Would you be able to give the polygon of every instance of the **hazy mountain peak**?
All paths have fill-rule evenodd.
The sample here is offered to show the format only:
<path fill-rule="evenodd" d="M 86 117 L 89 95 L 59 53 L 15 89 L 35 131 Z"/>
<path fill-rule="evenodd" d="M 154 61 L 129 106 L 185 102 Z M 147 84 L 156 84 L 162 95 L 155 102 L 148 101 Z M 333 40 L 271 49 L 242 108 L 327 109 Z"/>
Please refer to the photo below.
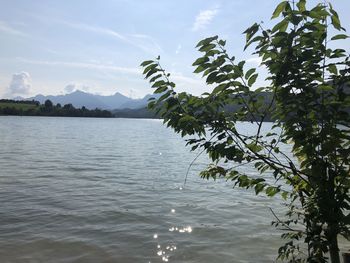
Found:
<path fill-rule="evenodd" d="M 69 94 L 74 94 L 72 93 L 79 94 L 88 94 L 88 93 L 78 89 Z M 92 94 L 91 93 L 91 95 L 92 95 Z"/>
<path fill-rule="evenodd" d="M 99 95 L 95 95 L 81 90 L 76 90 L 68 94 L 54 96 L 50 95 L 46 96 L 39 94 L 34 97 L 28 98 L 26 100 L 36 100 L 40 102 L 40 103 L 44 103 L 47 99 L 51 100 L 55 104 L 59 103 L 62 105 L 71 103 L 76 107 L 80 107 L 84 106 L 89 109 L 94 109 L 96 108 L 112 110 L 113 109 L 125 109 L 123 108 L 136 109 L 141 108 L 146 106 L 148 102 L 148 98 L 152 95 L 147 95 L 141 99 L 133 99 L 126 96 L 118 92 L 108 96 Z"/>

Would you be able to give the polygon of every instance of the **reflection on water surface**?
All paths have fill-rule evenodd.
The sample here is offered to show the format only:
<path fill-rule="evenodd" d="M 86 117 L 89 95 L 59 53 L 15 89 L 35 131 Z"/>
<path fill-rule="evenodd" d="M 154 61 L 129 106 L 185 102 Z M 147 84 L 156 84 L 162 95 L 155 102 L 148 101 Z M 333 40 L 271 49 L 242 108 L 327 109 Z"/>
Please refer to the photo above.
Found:
<path fill-rule="evenodd" d="M 273 218 L 267 207 L 272 207 L 279 213 L 280 201 L 257 196 L 247 190 L 233 189 L 229 182 L 219 181 L 206 181 L 199 178 L 198 173 L 207 163 L 205 156 L 201 156 L 191 168 L 185 189 L 183 183 L 188 166 L 196 154 L 190 153 L 183 140 L 156 120 L 102 119 L 19 117 L 0 117 L 0 143 L 2 149 L 0 153 L 0 262 L 71 262 L 179 262 L 183 263 L 202 262 L 271 262 L 275 257 L 280 235 L 269 225 Z M 255 172 L 248 167 L 246 173 Z"/>

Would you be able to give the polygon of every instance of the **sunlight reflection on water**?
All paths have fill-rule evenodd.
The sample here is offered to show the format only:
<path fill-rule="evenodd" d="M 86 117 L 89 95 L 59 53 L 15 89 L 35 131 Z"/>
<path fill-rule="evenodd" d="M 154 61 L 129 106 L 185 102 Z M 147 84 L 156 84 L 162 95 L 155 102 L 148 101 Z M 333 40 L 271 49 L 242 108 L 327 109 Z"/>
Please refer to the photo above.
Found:
<path fill-rule="evenodd" d="M 279 216 L 283 215 L 282 200 L 255 195 L 253 191 L 238 188 L 232 189 L 232 183 L 223 180 L 207 181 L 199 178 L 198 174 L 210 160 L 202 155 L 191 168 L 185 189 L 183 184 L 188 166 L 197 154 L 190 152 L 182 138 L 163 126 L 160 120 L 99 119 L 20 117 L 0 117 L 0 201 L 0 262 L 43 262 L 47 263 L 66 262 L 101 262 L 101 258 L 106 263 L 163 262 L 167 260 L 172 263 L 253 262 L 269 263 L 274 261 L 280 242 L 279 234 L 269 223 L 274 219 L 268 207 L 272 207 Z M 256 171 L 250 167 L 244 167 L 246 173 L 252 174 Z M 264 128 L 269 129 L 269 123 Z"/>
<path fill-rule="evenodd" d="M 166 244 L 162 246 L 159 242 L 159 239 L 157 244 L 156 251 L 156 255 L 161 258 L 161 261 L 165 262 L 169 262 L 170 258 L 174 255 L 174 253 L 177 248 L 177 247 L 174 242 L 170 244 Z M 172 226 L 169 228 L 169 232 L 187 233 L 192 233 L 193 230 L 191 226 L 183 227 L 178 227 Z M 158 234 L 154 234 L 153 237 L 153 239 L 158 239 Z M 175 209 L 173 208 L 169 211 L 173 214 L 175 213 Z"/>

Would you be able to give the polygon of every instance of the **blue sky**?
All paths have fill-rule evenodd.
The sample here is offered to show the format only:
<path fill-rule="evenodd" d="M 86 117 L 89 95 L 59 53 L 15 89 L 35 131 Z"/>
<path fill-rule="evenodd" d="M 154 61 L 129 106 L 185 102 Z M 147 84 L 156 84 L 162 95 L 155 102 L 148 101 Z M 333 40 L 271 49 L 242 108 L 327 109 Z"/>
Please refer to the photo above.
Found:
<path fill-rule="evenodd" d="M 143 78 L 139 65 L 143 60 L 152 59 L 160 55 L 163 66 L 172 73 L 173 79 L 178 84 L 178 89 L 200 94 L 208 90 L 199 76 L 192 74 L 193 69 L 191 65 L 199 54 L 194 48 L 199 39 L 217 34 L 222 38 L 227 40 L 230 53 L 241 59 L 246 59 L 252 66 L 256 66 L 258 60 L 248 52 L 243 54 L 244 37 L 241 33 L 254 22 L 264 21 L 269 25 L 269 19 L 279 0 L 219 0 L 215 1 L 195 0 L 79 0 L 30 0 L 1 0 L 0 19 L 0 97 L 22 96 L 26 97 L 38 94 L 52 95 L 68 93 L 76 89 L 98 94 L 109 95 L 118 92 L 136 98 L 152 92 L 148 84 Z M 341 18 L 342 24 L 350 30 L 350 0 L 335 0 L 331 1 Z M 348 51 L 350 44 L 349 40 L 341 43 Z M 309 4 L 315 4 L 317 0 L 311 0 Z"/>

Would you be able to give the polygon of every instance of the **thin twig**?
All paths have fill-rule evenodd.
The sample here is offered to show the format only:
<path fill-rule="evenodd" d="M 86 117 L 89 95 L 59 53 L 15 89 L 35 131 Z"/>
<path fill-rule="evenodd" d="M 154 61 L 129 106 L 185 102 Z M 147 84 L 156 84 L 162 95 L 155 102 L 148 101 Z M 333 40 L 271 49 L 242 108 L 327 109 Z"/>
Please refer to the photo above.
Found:
<path fill-rule="evenodd" d="M 188 175 L 191 168 L 194 163 L 206 149 L 205 147 L 201 152 L 197 154 L 197 156 L 193 159 L 188 168 L 186 173 L 184 182 L 183 187 L 185 187 L 187 180 Z M 207 141 L 209 142 L 216 136 L 214 135 Z"/>
<path fill-rule="evenodd" d="M 271 212 L 278 222 L 284 226 L 286 229 L 287 227 L 287 230 L 295 232 L 300 232 L 300 230 L 296 230 L 292 228 L 287 224 L 284 222 L 280 220 L 271 207 L 269 207 L 269 208 Z"/>
<path fill-rule="evenodd" d="M 198 154 L 197 155 L 192 161 L 188 167 L 185 178 L 184 182 L 183 187 L 185 187 L 187 180 L 188 175 L 191 168 L 194 163 L 206 149 L 205 148 Z"/>

